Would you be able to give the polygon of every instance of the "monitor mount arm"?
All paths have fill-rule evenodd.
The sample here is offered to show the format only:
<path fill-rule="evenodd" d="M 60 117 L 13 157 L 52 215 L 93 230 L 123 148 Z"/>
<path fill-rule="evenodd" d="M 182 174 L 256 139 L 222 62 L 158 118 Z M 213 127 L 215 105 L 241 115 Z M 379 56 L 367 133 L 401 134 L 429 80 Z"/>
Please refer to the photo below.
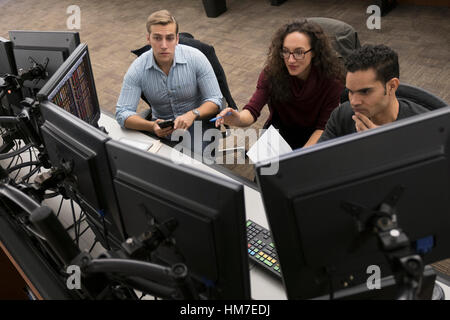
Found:
<path fill-rule="evenodd" d="M 110 289 L 110 280 L 122 282 L 146 293 L 169 299 L 200 299 L 194 287 L 186 266 L 180 262 L 169 267 L 134 259 L 133 255 L 136 251 L 130 247 L 140 248 L 145 247 L 154 250 L 163 239 L 176 228 L 176 224 L 171 219 L 159 225 L 155 225 L 154 229 L 130 241 L 126 241 L 119 250 L 105 252 L 96 259 L 92 258 L 89 253 L 80 251 L 68 234 L 66 230 L 50 208 L 41 205 L 35 200 L 10 183 L 14 183 L 5 178 L 0 183 L 0 197 L 8 200 L 13 203 L 26 213 L 40 238 L 46 242 L 64 265 L 78 265 L 82 272 L 83 287 L 88 289 L 87 296 L 94 299 L 103 298 L 123 298 L 119 289 Z"/>
<path fill-rule="evenodd" d="M 0 98 L 2 98 L 6 93 L 11 92 L 16 92 L 22 89 L 25 81 L 42 80 L 48 78 L 48 73 L 46 69 L 50 59 L 46 58 L 44 65 L 38 63 L 30 57 L 29 60 L 32 65 L 30 69 L 24 72 L 21 68 L 19 75 L 7 74 L 0 77 Z"/>
<path fill-rule="evenodd" d="M 33 146 L 39 149 L 43 144 L 38 128 L 39 124 L 40 113 L 37 102 L 30 98 L 26 98 L 20 102 L 21 110 L 19 114 L 14 116 L 0 116 L 0 124 L 8 130 L 3 135 L 3 144 L 0 148 L 0 153 L 5 154 L 14 147 L 14 139 L 23 140 L 29 147 Z"/>
<path fill-rule="evenodd" d="M 405 300 L 413 300 L 417 299 L 421 289 L 423 279 L 424 265 L 421 256 L 415 253 L 412 249 L 411 243 L 407 236 L 398 225 L 396 206 L 404 190 L 404 186 L 395 186 L 379 206 L 374 209 L 369 209 L 363 206 L 349 202 L 342 202 L 343 209 L 353 217 L 357 229 L 360 234 L 367 233 L 375 233 L 379 241 L 379 247 L 386 257 L 390 265 L 396 281 L 399 291 L 396 299 Z"/>

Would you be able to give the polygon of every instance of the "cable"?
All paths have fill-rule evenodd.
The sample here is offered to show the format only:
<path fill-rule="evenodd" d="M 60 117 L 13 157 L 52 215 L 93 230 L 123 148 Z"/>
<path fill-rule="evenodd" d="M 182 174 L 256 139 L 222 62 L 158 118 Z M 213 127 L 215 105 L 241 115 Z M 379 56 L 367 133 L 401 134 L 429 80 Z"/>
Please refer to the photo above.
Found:
<path fill-rule="evenodd" d="M 105 240 L 107 246 L 107 250 L 111 250 L 111 248 L 108 237 L 108 233 L 106 225 L 106 222 L 104 216 L 102 215 L 101 219 L 102 221 L 104 232 L 103 231 Z"/>
<path fill-rule="evenodd" d="M 23 162 L 19 165 L 15 165 L 15 166 L 8 169 L 8 172 L 11 173 L 11 172 L 22 168 L 28 166 L 38 165 L 41 164 L 40 161 L 29 161 L 31 162 L 27 162 L 23 163 Z"/>
<path fill-rule="evenodd" d="M 92 246 L 91 247 L 88 252 L 91 253 L 95 246 L 99 241 L 98 240 L 94 240 L 94 242 Z"/>
<path fill-rule="evenodd" d="M 38 233 L 38 232 L 34 230 L 29 226 L 25 224 L 22 224 L 26 229 L 37 237 L 44 241 L 46 241 L 46 238 L 42 235 Z"/>
<path fill-rule="evenodd" d="M 19 155 L 18 154 L 18 159 L 17 159 L 15 167 L 16 166 L 17 166 L 18 161 L 21 160 L 21 164 L 19 165 L 23 165 L 23 160 L 21 156 Z M 16 175 L 13 180 L 14 180 L 15 182 L 18 177 L 20 173 L 21 169 L 20 167 L 18 171 L 16 174 Z"/>
<path fill-rule="evenodd" d="M 144 296 L 145 297 L 147 294 L 146 293 L 142 293 L 140 297 L 139 296 L 139 300 L 142 300 Z"/>
<path fill-rule="evenodd" d="M 34 168 L 31 172 L 26 175 L 22 177 L 22 182 L 26 181 L 24 180 L 28 180 L 38 171 L 40 171 L 40 166 L 38 166 Z"/>
<path fill-rule="evenodd" d="M 23 147 L 13 152 L 10 152 L 6 154 L 0 154 L 0 160 L 4 160 L 9 158 L 13 156 L 15 156 L 27 150 L 33 146 L 33 144 L 28 144 Z"/>
<path fill-rule="evenodd" d="M 30 148 L 29 151 L 29 161 L 31 161 L 32 163 L 33 159 L 32 149 L 33 149 L 35 148 Z M 32 165 L 30 165 L 30 170 L 28 173 L 29 175 L 32 170 Z M 27 182 L 28 184 L 28 181 Z"/>
<path fill-rule="evenodd" d="M 81 208 L 80 211 L 80 216 L 79 214 L 77 225 L 78 223 L 78 232 L 79 236 L 77 237 L 81 238 L 82 233 L 81 232 L 81 223 L 85 221 L 87 219 L 84 216 L 84 212 Z"/>
<path fill-rule="evenodd" d="M 80 238 L 89 228 L 89 226 L 85 226 L 87 227 L 80 233 Z"/>
<path fill-rule="evenodd" d="M 56 217 L 59 217 L 61 210 L 64 199 L 65 198 L 61 198 L 61 200 L 58 211 L 57 212 Z"/>
<path fill-rule="evenodd" d="M 19 148 L 19 144 L 14 140 L 14 146 L 13 149 L 12 147 L 13 151 L 15 151 Z M 15 160 L 15 155 L 11 160 L 7 168 L 8 169 L 10 168 L 12 164 Z"/>
<path fill-rule="evenodd" d="M 44 194 L 44 199 L 48 199 L 56 197 L 60 195 L 58 192 L 54 192 L 52 193 Z"/>
<path fill-rule="evenodd" d="M 74 223 L 76 222 L 76 218 L 74 209 L 73 205 L 73 201 L 71 198 L 70 201 L 72 212 L 72 216 Z M 75 240 L 78 247 L 79 245 L 79 240 L 77 236 L 76 227 L 75 230 Z"/>

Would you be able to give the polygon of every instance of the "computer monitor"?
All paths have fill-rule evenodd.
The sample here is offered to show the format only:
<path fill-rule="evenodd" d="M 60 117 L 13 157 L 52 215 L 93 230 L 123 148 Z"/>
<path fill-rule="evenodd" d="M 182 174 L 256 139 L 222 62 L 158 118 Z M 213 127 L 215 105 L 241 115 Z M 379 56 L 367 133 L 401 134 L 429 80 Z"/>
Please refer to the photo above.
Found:
<path fill-rule="evenodd" d="M 4 76 L 7 74 L 16 75 L 17 71 L 13 51 L 13 43 L 10 41 L 1 37 L 0 38 L 0 77 Z M 22 98 L 21 91 L 10 92 L 5 92 L 3 97 L 0 102 L 1 109 L 0 114 L 5 115 L 10 115 L 14 113 L 11 105 L 18 106 Z"/>
<path fill-rule="evenodd" d="M 12 42 L 4 38 L 0 37 L 0 76 L 2 76 L 6 74 L 16 74 L 17 71 L 13 52 L 13 46 Z"/>
<path fill-rule="evenodd" d="M 124 241 L 124 237 L 121 218 L 116 199 L 107 156 L 105 144 L 110 138 L 106 134 L 81 120 L 49 101 L 39 103 L 43 122 L 40 128 L 44 143 L 52 167 L 58 170 L 56 175 L 62 177 L 57 179 L 57 185 L 86 212 L 88 220 L 101 243 L 109 250 L 108 246 L 116 247 Z"/>
<path fill-rule="evenodd" d="M 65 62 L 61 66 L 38 93 L 37 97 L 39 101 L 49 100 L 69 112 L 75 116 L 92 125 L 97 127 L 101 112 L 95 86 L 94 78 L 89 55 L 88 46 L 85 44 L 80 44 Z"/>
<path fill-rule="evenodd" d="M 32 67 L 34 62 L 45 66 L 48 73 L 48 78 L 37 81 L 25 81 L 23 86 L 33 89 L 40 89 L 45 83 L 56 71 L 75 49 L 80 43 L 79 33 L 72 31 L 31 31 L 13 30 L 9 32 L 9 37 L 14 45 L 14 55 L 18 72 L 20 70 L 27 71 Z"/>
<path fill-rule="evenodd" d="M 176 164 L 165 158 L 129 146 L 119 141 L 107 141 L 107 150 L 112 170 L 115 188 L 126 233 L 130 236 L 138 236 L 149 230 L 150 227 L 174 219 L 178 225 L 173 233 L 175 248 L 166 245 L 162 245 L 152 253 L 152 262 L 171 265 L 177 262 L 183 262 L 187 267 L 200 295 L 208 299 L 250 299 L 249 269 L 247 251 L 243 186 L 236 182 L 211 175 L 191 167 Z"/>
<path fill-rule="evenodd" d="M 450 106 L 395 122 L 375 129 L 338 138 L 284 155 L 279 160 L 279 171 L 274 175 L 265 175 L 263 170 L 270 162 L 256 164 L 257 180 L 261 190 L 266 213 L 279 258 L 285 288 L 289 299 L 306 299 L 327 296 L 342 297 L 347 294 L 338 294 L 357 287 L 366 289 L 362 293 L 369 291 L 366 285 L 369 278 L 377 269 L 369 266 L 379 266 L 382 279 L 394 275 L 375 235 L 371 231 L 369 222 L 370 210 L 374 210 L 399 188 L 403 188 L 403 194 L 398 193 L 395 206 L 398 226 L 404 231 L 411 242 L 413 251 L 421 254 L 425 265 L 450 257 Z M 361 213 L 358 226 L 364 228 L 364 233 L 358 232 L 357 212 Z M 348 211 L 350 207 L 357 208 L 354 212 Z"/>

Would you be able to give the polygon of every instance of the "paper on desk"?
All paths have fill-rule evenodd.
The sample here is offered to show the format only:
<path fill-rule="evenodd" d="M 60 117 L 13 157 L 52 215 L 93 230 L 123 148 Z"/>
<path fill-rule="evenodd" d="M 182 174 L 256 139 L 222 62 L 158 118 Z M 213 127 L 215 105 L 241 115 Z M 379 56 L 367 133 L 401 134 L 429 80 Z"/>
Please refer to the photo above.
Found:
<path fill-rule="evenodd" d="M 152 147 L 147 151 L 153 153 L 157 153 L 161 147 L 162 145 L 161 141 L 160 140 L 157 140 L 153 143 Z"/>
<path fill-rule="evenodd" d="M 123 137 L 118 140 L 126 144 L 145 151 L 149 150 L 152 147 L 153 143 L 151 142 L 147 142 L 135 140 Z"/>
<path fill-rule="evenodd" d="M 292 151 L 292 149 L 289 145 L 274 127 L 271 125 L 261 136 L 256 142 L 249 150 L 247 153 L 247 155 L 253 163 L 259 162 L 268 159 L 278 157 L 283 154 L 288 153 Z"/>

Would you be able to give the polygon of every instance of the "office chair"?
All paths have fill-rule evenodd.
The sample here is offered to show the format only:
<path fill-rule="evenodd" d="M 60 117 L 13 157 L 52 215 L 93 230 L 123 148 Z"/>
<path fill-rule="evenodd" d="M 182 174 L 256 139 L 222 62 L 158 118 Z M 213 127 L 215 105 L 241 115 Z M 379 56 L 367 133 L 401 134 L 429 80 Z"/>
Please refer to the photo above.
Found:
<path fill-rule="evenodd" d="M 400 83 L 398 88 L 396 92 L 397 97 L 405 98 L 426 108 L 430 110 L 434 110 L 448 105 L 444 100 L 424 89 L 407 84 Z"/>
<path fill-rule="evenodd" d="M 426 108 L 430 110 L 434 110 L 448 105 L 444 100 L 424 89 L 411 85 L 403 83 L 400 83 L 396 93 L 397 98 L 403 98 L 413 102 Z M 346 88 L 341 98 L 341 104 L 349 100 L 348 97 L 348 91 Z"/>
<path fill-rule="evenodd" d="M 340 59 L 345 59 L 352 51 L 357 49 L 361 47 L 358 35 L 356 31 L 353 27 L 346 23 L 342 21 L 330 18 L 320 17 L 310 17 L 305 20 L 316 23 L 321 26 L 324 32 L 330 40 L 333 47 L 337 53 Z"/>

